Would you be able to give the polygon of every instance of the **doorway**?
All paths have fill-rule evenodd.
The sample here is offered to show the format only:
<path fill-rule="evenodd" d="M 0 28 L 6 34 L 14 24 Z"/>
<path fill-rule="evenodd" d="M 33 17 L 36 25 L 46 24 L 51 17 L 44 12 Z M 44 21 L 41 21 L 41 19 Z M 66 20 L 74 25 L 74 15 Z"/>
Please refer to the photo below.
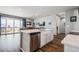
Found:
<path fill-rule="evenodd" d="M 65 23 L 66 21 L 65 16 L 61 15 L 57 15 L 56 20 L 56 32 L 57 36 L 60 34 L 65 34 Z"/>
<path fill-rule="evenodd" d="M 60 34 L 63 33 L 65 34 L 65 18 L 61 18 L 59 23 L 59 27 L 57 28 L 59 28 L 59 32 Z"/>

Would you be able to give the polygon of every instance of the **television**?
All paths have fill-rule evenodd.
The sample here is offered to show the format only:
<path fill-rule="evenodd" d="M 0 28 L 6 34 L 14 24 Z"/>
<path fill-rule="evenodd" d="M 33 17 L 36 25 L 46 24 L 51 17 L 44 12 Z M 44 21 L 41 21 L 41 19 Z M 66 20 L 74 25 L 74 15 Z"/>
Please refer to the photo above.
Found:
<path fill-rule="evenodd" d="M 70 18 L 70 22 L 76 22 L 77 20 L 77 16 L 71 16 Z"/>

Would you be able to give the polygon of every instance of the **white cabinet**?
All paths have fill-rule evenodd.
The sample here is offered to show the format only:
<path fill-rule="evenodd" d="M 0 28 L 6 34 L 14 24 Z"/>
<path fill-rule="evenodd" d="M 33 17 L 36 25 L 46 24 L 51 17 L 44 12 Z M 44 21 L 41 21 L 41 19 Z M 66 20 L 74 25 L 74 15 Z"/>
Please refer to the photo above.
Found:
<path fill-rule="evenodd" d="M 47 33 L 47 37 L 46 41 L 47 43 L 51 41 L 50 39 L 50 35 L 48 34 Z"/>
<path fill-rule="evenodd" d="M 47 36 L 46 35 L 47 39 L 47 41 L 46 39 L 47 43 L 53 40 L 53 31 L 49 30 L 46 30 L 47 34 L 46 32 Z"/>
<path fill-rule="evenodd" d="M 41 47 L 45 45 L 46 43 L 46 36 L 47 36 L 45 31 L 42 31 L 41 34 L 40 46 Z"/>
<path fill-rule="evenodd" d="M 24 51 L 25 52 L 30 52 L 30 35 L 26 33 L 22 33 L 22 48 Z"/>
<path fill-rule="evenodd" d="M 79 47 L 74 46 L 66 44 L 64 44 L 64 52 L 79 52 Z"/>
<path fill-rule="evenodd" d="M 42 31 L 41 33 L 41 37 L 40 44 L 41 42 L 40 47 L 42 47 L 49 42 L 53 40 L 53 31 L 49 30 L 44 30 L 46 31 Z"/>
<path fill-rule="evenodd" d="M 50 37 L 51 35 L 50 40 L 53 40 L 53 31 L 52 29 L 50 35 L 51 33 Z"/>

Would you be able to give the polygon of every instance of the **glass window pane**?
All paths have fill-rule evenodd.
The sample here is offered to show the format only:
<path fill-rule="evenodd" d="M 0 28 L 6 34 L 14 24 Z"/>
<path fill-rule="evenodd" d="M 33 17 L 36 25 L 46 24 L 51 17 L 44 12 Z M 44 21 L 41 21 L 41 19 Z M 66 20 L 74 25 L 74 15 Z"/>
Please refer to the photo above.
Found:
<path fill-rule="evenodd" d="M 10 28 L 13 27 L 13 18 L 7 18 L 7 26 L 5 26 Z"/>
<path fill-rule="evenodd" d="M 11 18 L 7 18 L 7 22 L 6 29 L 6 33 L 13 33 L 14 30 L 13 25 L 13 19 Z"/>
<path fill-rule="evenodd" d="M 1 17 L 1 34 L 5 34 L 5 30 L 6 24 L 6 17 Z"/>
<path fill-rule="evenodd" d="M 15 26 L 15 32 L 20 32 L 20 20 L 19 19 L 15 19 L 15 23 L 14 28 Z"/>
<path fill-rule="evenodd" d="M 23 28 L 23 20 L 20 20 L 20 27 Z"/>
<path fill-rule="evenodd" d="M 21 20 L 17 19 L 16 18 L 14 27 L 19 28 L 20 28 L 20 21 Z"/>
<path fill-rule="evenodd" d="M 15 28 L 15 32 L 20 32 L 20 28 Z"/>

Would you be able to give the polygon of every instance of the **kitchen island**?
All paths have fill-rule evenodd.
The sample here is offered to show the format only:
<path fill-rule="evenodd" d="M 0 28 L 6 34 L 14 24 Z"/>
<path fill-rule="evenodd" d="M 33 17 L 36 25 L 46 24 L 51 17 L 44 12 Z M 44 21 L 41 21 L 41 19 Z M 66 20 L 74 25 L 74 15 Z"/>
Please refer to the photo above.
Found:
<path fill-rule="evenodd" d="M 79 52 L 79 35 L 76 35 L 68 34 L 62 41 L 61 43 L 64 44 L 64 51 L 67 52 Z"/>
<path fill-rule="evenodd" d="M 25 52 L 32 52 L 39 48 L 40 48 L 40 30 L 38 29 L 28 29 L 26 30 L 21 30 L 21 49 Z"/>
<path fill-rule="evenodd" d="M 21 49 L 25 52 L 32 52 L 42 47 L 48 43 L 53 40 L 53 30 L 47 29 L 28 29 L 24 30 L 21 30 Z"/>

